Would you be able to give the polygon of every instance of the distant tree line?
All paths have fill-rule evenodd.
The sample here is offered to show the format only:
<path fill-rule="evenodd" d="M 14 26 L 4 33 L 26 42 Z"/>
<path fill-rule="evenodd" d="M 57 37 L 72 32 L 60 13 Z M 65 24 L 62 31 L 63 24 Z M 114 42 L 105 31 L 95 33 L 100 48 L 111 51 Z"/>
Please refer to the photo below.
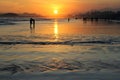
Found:
<path fill-rule="evenodd" d="M 2 13 L 1 12 L 0 17 L 41 17 L 43 16 L 33 13 L 21 13 L 23 14 L 17 13 Z"/>
<path fill-rule="evenodd" d="M 89 12 L 75 16 L 78 17 L 85 19 L 83 20 L 90 19 L 97 19 L 95 20 L 99 19 L 110 20 L 120 20 L 120 11 L 93 11 Z"/>

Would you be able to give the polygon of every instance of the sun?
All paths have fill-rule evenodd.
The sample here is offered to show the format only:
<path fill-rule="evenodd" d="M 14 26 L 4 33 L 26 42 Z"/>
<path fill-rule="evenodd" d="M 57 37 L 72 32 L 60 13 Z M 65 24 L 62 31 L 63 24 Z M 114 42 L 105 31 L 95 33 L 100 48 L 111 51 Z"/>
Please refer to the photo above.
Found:
<path fill-rule="evenodd" d="M 54 14 L 58 14 L 58 10 L 54 10 Z"/>

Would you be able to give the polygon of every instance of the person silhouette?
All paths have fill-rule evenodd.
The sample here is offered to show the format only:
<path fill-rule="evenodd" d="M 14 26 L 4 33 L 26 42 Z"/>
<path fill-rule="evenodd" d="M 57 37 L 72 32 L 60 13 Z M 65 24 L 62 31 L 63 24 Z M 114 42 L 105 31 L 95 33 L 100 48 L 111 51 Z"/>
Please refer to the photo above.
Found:
<path fill-rule="evenodd" d="M 31 18 L 30 19 L 30 27 L 31 33 L 33 33 L 35 29 L 35 19 Z"/>
<path fill-rule="evenodd" d="M 31 19 L 30 17 L 30 27 L 32 27 L 33 21 L 32 17 Z"/>
<path fill-rule="evenodd" d="M 35 28 L 35 19 L 33 19 L 33 28 Z"/>
<path fill-rule="evenodd" d="M 68 23 L 70 20 L 70 18 L 68 18 Z"/>

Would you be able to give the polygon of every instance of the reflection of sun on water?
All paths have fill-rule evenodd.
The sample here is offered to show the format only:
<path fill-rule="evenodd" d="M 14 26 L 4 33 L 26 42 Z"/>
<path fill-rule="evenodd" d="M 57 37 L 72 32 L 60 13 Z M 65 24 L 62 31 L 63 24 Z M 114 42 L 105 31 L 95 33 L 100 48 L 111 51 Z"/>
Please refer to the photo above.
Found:
<path fill-rule="evenodd" d="M 59 40 L 58 39 L 58 24 L 56 20 L 54 23 L 54 31 L 55 41 Z"/>

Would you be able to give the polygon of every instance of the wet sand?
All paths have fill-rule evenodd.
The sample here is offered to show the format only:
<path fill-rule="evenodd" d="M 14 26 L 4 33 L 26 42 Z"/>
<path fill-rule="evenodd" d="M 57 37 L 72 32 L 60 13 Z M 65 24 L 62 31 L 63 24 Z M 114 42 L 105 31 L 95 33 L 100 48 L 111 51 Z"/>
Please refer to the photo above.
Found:
<path fill-rule="evenodd" d="M 87 24 L 83 24 L 82 22 L 78 21 L 72 21 L 68 23 L 67 21 L 59 22 L 46 21 L 44 22 L 37 22 L 36 27 L 35 33 L 31 33 L 31 32 L 28 25 L 24 22 L 15 25 L 2 25 L 2 27 L 0 27 L 0 61 L 0 80 L 119 80 L 120 78 L 120 47 L 119 24 L 100 24 L 92 24 L 88 22 Z M 5 32 L 6 29 L 9 32 Z"/>

